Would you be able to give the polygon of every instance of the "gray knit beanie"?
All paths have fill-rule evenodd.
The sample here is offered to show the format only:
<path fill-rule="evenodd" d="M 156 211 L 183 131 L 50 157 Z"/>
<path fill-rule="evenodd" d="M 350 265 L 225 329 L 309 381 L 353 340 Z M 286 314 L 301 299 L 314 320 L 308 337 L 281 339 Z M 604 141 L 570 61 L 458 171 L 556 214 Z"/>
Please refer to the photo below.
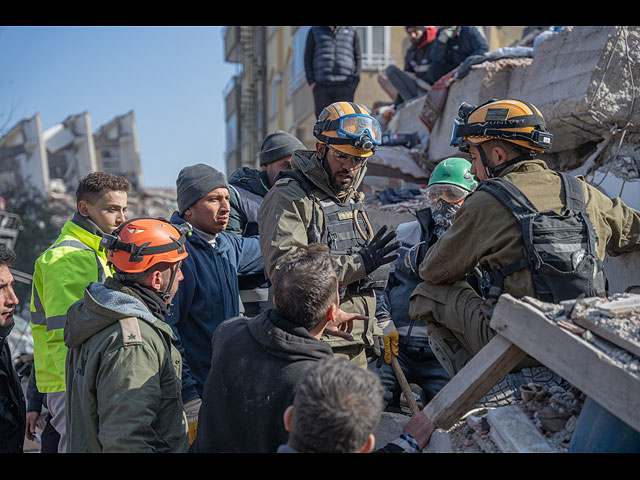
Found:
<path fill-rule="evenodd" d="M 179 214 L 181 217 L 187 209 L 211 191 L 221 187 L 229 188 L 227 180 L 225 175 L 214 168 L 208 165 L 200 163 L 195 165 L 185 167 L 180 171 L 176 181 L 177 191 L 177 199 Z"/>
<path fill-rule="evenodd" d="M 276 130 L 265 137 L 263 141 L 259 155 L 259 162 L 261 166 L 266 165 L 293 154 L 294 151 L 299 150 L 304 150 L 306 148 L 302 142 L 294 136 L 287 132 L 280 130 Z"/>

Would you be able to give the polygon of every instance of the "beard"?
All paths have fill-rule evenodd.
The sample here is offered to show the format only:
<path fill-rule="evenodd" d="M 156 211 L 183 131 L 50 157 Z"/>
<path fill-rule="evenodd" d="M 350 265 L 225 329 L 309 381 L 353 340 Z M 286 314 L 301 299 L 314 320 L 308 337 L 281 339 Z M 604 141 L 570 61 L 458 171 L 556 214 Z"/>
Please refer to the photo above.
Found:
<path fill-rule="evenodd" d="M 322 162 L 324 168 L 328 175 L 329 179 L 329 183 L 332 189 L 339 193 L 347 192 L 352 185 L 355 179 L 355 175 L 346 169 L 342 168 L 334 172 L 325 157 Z M 343 182 L 338 180 L 339 176 L 343 178 L 349 178 L 349 182 Z"/>

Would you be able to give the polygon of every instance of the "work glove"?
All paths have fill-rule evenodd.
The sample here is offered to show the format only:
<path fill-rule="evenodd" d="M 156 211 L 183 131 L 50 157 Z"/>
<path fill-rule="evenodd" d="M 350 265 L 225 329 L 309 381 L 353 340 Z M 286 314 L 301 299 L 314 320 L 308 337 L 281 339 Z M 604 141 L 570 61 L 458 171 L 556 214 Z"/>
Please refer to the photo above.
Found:
<path fill-rule="evenodd" d="M 367 276 L 381 266 L 389 263 L 395 260 L 399 257 L 399 253 L 392 253 L 402 245 L 399 241 L 389 244 L 397 235 L 397 231 L 392 231 L 386 234 L 387 226 L 385 225 L 378 230 L 378 231 L 368 244 L 358 252 L 362 259 Z"/>
<path fill-rule="evenodd" d="M 192 445 L 195 440 L 197 432 L 198 418 L 200 408 L 202 403 L 200 398 L 196 398 L 184 404 L 184 409 L 186 414 L 188 425 L 189 441 Z"/>
<path fill-rule="evenodd" d="M 382 338 L 384 350 L 384 362 L 391 365 L 391 355 L 398 357 L 399 343 L 399 335 L 394 323 L 388 315 L 379 319 L 378 325 L 382 328 Z"/>
<path fill-rule="evenodd" d="M 378 318 L 378 325 L 382 330 L 382 335 L 374 334 L 372 348 L 377 359 L 376 366 L 380 368 L 383 361 L 388 364 L 391 364 L 391 355 L 398 357 L 399 342 L 399 335 L 395 326 L 390 316 L 386 315 Z"/>

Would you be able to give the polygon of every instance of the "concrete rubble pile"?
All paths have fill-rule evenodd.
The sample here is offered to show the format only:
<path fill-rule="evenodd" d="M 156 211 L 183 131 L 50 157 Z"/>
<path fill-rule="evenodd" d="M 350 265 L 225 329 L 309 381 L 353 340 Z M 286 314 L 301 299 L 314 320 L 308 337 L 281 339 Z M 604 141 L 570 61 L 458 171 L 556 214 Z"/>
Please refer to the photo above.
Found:
<path fill-rule="evenodd" d="M 570 441 L 585 399 L 585 394 L 565 381 L 562 385 L 547 386 L 531 383 L 520 387 L 520 397 L 512 405 L 494 408 L 478 408 L 470 411 L 456 425 L 446 432 L 438 432 L 447 439 L 439 439 L 440 453 L 448 452 L 461 453 L 481 452 L 486 453 L 564 453 L 568 451 Z M 613 294 L 608 298 L 579 298 L 558 304 L 546 303 L 527 297 L 522 298 L 559 326 L 588 342 L 600 351 L 602 358 L 619 366 L 635 377 L 640 378 L 640 295 L 629 293 Z"/>

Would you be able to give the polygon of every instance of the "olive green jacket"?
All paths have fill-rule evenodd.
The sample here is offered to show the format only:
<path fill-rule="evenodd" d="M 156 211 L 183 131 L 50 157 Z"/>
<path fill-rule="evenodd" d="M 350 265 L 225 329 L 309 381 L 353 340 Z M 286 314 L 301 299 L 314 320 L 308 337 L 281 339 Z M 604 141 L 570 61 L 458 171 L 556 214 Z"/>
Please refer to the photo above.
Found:
<path fill-rule="evenodd" d="M 319 232 L 323 227 L 323 212 L 316 202 L 309 198 L 297 181 L 289 178 L 284 178 L 277 181 L 265 197 L 258 213 L 258 219 L 261 249 L 267 275 L 271 278 L 277 264 L 284 255 L 298 247 L 308 245 L 307 232 L 310 226 L 312 217 L 312 209 L 316 209 L 316 216 Z M 340 308 L 349 313 L 357 313 L 370 317 L 369 321 L 355 320 L 352 333 L 354 338 L 353 342 L 329 335 L 322 336 L 332 347 L 356 344 L 372 345 L 373 335 L 382 333 L 375 320 L 376 299 L 372 290 L 358 294 L 347 293 L 341 302 Z M 330 186 L 328 175 L 322 166 L 314 151 L 296 151 L 291 159 L 292 168 L 299 170 L 319 189 L 331 196 L 336 202 L 340 201 Z M 338 275 L 340 286 L 345 286 L 362 279 L 366 276 L 365 269 L 359 254 L 351 254 L 335 258 L 338 265 Z M 356 190 L 360 184 L 366 172 L 366 164 L 360 170 L 353 183 L 352 188 L 342 202 L 346 203 L 359 194 Z"/>
<path fill-rule="evenodd" d="M 487 192 L 477 191 L 468 196 L 456 215 L 455 220 L 448 230 L 428 252 L 420 267 L 420 275 L 423 280 L 437 284 L 449 284 L 462 279 L 479 264 L 490 269 L 500 268 L 525 257 L 525 250 L 519 223 L 504 205 Z M 582 182 L 587 212 L 596 232 L 598 240 L 597 249 L 598 257 L 603 260 L 606 252 L 613 256 L 640 249 L 640 213 L 624 204 L 620 198 L 611 199 L 579 177 Z M 550 210 L 558 212 L 562 209 L 561 178 L 541 160 L 527 160 L 506 168 L 501 176 L 521 190 L 539 211 Z M 529 269 L 523 269 L 505 278 L 504 290 L 516 296 L 535 296 L 532 277 Z"/>
<path fill-rule="evenodd" d="M 132 290 L 109 278 L 103 283 L 92 282 L 85 290 L 84 297 L 69 308 L 63 337 L 68 350 L 66 366 L 67 398 L 66 402 L 68 451 L 72 453 L 120 452 L 133 453 L 186 452 L 189 446 L 186 417 L 181 395 L 182 360 L 179 352 L 171 342 L 175 337 L 170 326 L 152 313 L 139 296 Z"/>

